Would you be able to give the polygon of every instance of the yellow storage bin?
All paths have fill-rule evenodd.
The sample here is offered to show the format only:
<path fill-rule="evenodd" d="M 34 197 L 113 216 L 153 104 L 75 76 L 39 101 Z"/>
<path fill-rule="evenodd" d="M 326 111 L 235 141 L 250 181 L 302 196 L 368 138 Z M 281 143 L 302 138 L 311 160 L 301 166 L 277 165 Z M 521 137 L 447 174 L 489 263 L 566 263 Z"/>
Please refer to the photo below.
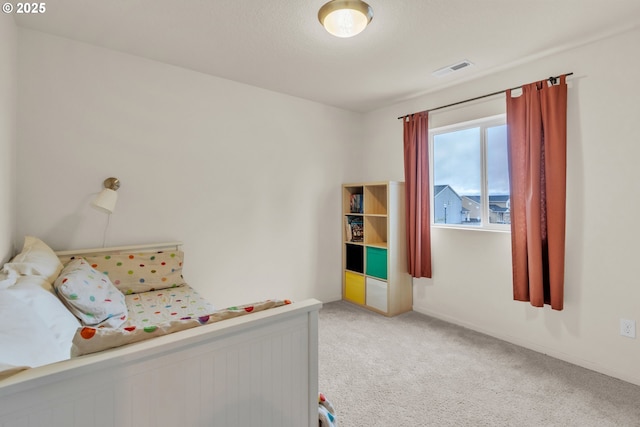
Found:
<path fill-rule="evenodd" d="M 365 305 L 365 277 L 362 275 L 347 271 L 345 274 L 345 283 L 344 298 L 355 303 Z"/>

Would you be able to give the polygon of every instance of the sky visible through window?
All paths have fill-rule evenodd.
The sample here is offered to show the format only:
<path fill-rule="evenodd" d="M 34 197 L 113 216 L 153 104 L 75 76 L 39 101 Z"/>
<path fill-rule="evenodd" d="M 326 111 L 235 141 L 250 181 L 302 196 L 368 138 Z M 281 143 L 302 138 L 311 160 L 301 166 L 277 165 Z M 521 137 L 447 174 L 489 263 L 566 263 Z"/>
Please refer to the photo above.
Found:
<path fill-rule="evenodd" d="M 506 125 L 487 128 L 487 171 L 488 195 L 509 195 L 510 189 L 508 171 L 507 138 Z"/>
<path fill-rule="evenodd" d="M 449 185 L 461 196 L 471 195 L 476 196 L 481 194 L 481 128 L 476 127 L 440 134 L 434 136 L 434 185 Z M 489 195 L 509 195 L 509 184 L 507 156 L 506 125 L 487 127 L 487 182 Z"/>

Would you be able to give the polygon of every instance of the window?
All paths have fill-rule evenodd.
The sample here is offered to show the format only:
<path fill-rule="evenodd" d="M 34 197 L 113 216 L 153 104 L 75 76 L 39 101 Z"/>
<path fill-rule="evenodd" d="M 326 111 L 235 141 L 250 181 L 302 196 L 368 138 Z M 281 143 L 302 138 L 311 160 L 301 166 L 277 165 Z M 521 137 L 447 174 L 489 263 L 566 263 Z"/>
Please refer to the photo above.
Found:
<path fill-rule="evenodd" d="M 430 144 L 432 151 L 432 169 L 433 224 L 448 224 L 478 228 L 487 228 L 508 229 L 510 224 L 509 195 L 509 183 L 505 116 L 501 115 L 430 130 Z"/>

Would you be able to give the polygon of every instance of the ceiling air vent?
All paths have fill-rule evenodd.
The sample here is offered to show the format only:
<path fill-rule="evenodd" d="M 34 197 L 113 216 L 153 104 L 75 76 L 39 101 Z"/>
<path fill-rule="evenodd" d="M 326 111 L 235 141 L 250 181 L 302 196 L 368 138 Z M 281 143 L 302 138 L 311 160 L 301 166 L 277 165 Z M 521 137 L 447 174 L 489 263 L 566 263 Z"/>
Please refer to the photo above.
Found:
<path fill-rule="evenodd" d="M 437 70 L 431 74 L 437 77 L 441 77 L 451 73 L 468 67 L 474 64 L 467 60 L 462 61 L 457 63 Z"/>

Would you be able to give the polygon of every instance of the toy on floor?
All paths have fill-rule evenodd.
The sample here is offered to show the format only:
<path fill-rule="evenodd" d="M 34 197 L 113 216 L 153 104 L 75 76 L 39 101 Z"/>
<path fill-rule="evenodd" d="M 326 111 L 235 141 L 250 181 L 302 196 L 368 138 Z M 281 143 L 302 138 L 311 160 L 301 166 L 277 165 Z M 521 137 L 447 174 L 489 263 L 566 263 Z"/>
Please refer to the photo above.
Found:
<path fill-rule="evenodd" d="M 319 409 L 318 407 L 319 415 L 319 426 L 324 427 L 337 427 L 336 417 L 335 410 L 333 406 L 325 397 L 322 393 L 319 393 Z"/>

